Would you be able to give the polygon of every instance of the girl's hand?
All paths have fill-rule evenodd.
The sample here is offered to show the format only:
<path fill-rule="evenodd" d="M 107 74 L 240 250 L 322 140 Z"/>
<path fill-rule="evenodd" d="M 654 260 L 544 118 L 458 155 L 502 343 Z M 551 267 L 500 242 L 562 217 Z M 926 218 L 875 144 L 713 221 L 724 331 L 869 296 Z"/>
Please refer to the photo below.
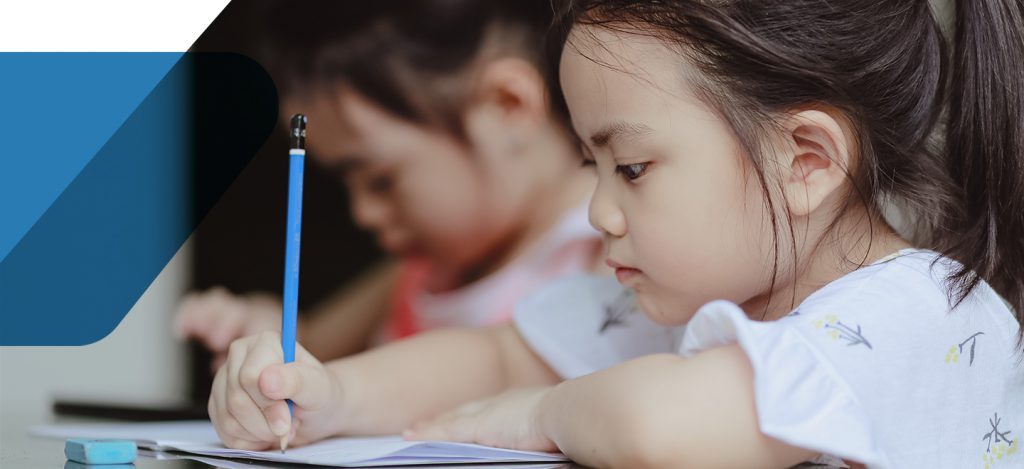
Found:
<path fill-rule="evenodd" d="M 334 375 L 297 343 L 295 362 L 284 365 L 280 334 L 276 332 L 264 332 L 258 335 L 236 340 L 231 343 L 226 361 L 216 374 L 208 405 L 209 415 L 222 442 L 228 447 L 249 450 L 265 450 L 278 447 L 282 436 L 288 435 L 289 445 L 299 446 L 337 434 L 341 401 L 341 389 Z M 294 404 L 294 423 L 285 400 L 290 398 Z"/>
<path fill-rule="evenodd" d="M 514 389 L 494 397 L 468 403 L 428 421 L 420 422 L 402 435 L 408 440 L 437 440 L 474 443 L 496 447 L 523 450 L 551 452 L 559 452 L 557 446 L 541 432 L 539 425 L 539 414 L 540 404 L 552 389 L 551 387 Z"/>
<path fill-rule="evenodd" d="M 270 294 L 258 294 L 236 295 L 221 287 L 217 287 L 204 292 L 190 293 L 182 302 L 176 314 L 174 328 L 177 335 L 183 338 L 193 338 L 204 344 L 214 355 L 211 370 L 216 371 L 223 363 L 227 356 L 229 344 L 236 339 L 257 334 L 264 331 L 279 331 L 281 326 L 281 302 Z"/>

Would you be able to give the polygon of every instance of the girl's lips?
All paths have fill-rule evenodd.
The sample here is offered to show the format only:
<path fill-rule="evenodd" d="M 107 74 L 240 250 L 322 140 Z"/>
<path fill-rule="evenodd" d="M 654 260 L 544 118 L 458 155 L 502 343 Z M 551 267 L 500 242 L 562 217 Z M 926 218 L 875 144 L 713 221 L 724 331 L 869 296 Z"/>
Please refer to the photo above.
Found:
<path fill-rule="evenodd" d="M 642 271 L 638 269 L 622 265 L 610 259 L 606 259 L 606 265 L 607 265 L 615 270 L 615 274 L 619 282 L 623 284 L 633 278 L 640 275 Z"/>
<path fill-rule="evenodd" d="M 637 269 L 624 267 L 620 267 L 615 269 L 615 274 L 619 282 L 623 284 L 641 274 L 641 271 Z"/>
<path fill-rule="evenodd" d="M 407 242 L 401 243 L 387 243 L 381 242 L 377 244 L 386 252 L 400 258 L 421 258 L 427 256 L 427 252 L 419 246 L 414 243 Z"/>

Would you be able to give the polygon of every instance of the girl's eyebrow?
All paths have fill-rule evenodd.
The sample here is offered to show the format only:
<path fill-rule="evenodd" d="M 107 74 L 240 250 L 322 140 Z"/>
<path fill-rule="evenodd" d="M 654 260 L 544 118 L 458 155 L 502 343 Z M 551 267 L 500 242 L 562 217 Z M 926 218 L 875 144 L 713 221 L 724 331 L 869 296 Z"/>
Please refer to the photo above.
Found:
<path fill-rule="evenodd" d="M 590 136 L 590 140 L 595 147 L 603 147 L 608 145 L 621 138 L 637 138 L 653 132 L 652 128 L 645 124 L 620 121 L 615 121 L 601 128 Z"/>
<path fill-rule="evenodd" d="M 336 155 L 326 156 L 323 158 L 326 162 L 321 164 L 325 167 L 344 175 L 361 168 L 369 165 L 369 161 L 365 158 L 357 155 L 346 154 Z"/>

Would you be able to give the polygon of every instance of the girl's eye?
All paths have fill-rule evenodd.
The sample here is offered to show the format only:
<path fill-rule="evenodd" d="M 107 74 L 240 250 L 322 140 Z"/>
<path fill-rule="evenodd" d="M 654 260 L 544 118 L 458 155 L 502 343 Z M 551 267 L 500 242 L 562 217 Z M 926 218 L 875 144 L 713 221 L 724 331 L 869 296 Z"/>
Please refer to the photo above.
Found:
<path fill-rule="evenodd" d="M 592 159 L 588 158 L 583 158 L 581 162 L 581 166 L 586 167 L 595 166 L 596 162 Z"/>
<path fill-rule="evenodd" d="M 379 196 L 385 196 L 392 192 L 397 182 L 396 175 L 392 170 L 380 168 L 361 168 L 356 170 L 346 172 L 343 176 L 343 180 L 346 186 L 351 190 L 356 190 L 361 191 Z"/>
<path fill-rule="evenodd" d="M 620 174 L 628 180 L 635 180 L 642 176 L 646 173 L 650 163 L 633 163 L 635 164 L 617 165 L 614 170 L 615 173 Z"/>
<path fill-rule="evenodd" d="M 366 186 L 368 190 L 376 194 L 381 195 L 389 193 L 394 185 L 394 180 L 392 176 L 388 174 L 377 174 L 369 178 L 366 182 Z"/>

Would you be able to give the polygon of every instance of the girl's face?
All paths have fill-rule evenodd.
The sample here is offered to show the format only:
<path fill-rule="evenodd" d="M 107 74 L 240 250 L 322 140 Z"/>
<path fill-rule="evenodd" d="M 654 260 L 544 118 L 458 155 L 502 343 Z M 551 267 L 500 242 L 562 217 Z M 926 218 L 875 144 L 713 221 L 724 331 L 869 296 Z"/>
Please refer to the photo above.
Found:
<path fill-rule="evenodd" d="M 310 100 L 286 100 L 282 114 L 289 117 L 292 111 L 309 115 L 309 147 L 311 155 L 328 167 L 339 169 L 350 194 L 353 217 L 359 226 L 375 233 L 382 248 L 399 256 L 424 258 L 444 266 L 463 266 L 477 261 L 520 217 L 516 210 L 516 194 L 499 192 L 505 187 L 489 183 L 491 169 L 482 163 L 474 150 L 444 132 L 400 118 L 355 92 L 344 90 L 336 93 L 323 93 Z"/>
<path fill-rule="evenodd" d="M 662 324 L 684 324 L 702 304 L 715 299 L 726 299 L 742 305 L 767 290 L 771 268 L 771 225 L 767 218 L 762 192 L 727 125 L 689 89 L 683 78 L 690 70 L 677 51 L 654 39 L 579 25 L 573 29 L 560 62 L 561 83 L 575 130 L 583 143 L 585 154 L 596 162 L 599 179 L 590 207 L 590 222 L 604 234 L 607 261 L 615 270 L 620 282 L 635 289 L 640 307 L 655 321 Z"/>

